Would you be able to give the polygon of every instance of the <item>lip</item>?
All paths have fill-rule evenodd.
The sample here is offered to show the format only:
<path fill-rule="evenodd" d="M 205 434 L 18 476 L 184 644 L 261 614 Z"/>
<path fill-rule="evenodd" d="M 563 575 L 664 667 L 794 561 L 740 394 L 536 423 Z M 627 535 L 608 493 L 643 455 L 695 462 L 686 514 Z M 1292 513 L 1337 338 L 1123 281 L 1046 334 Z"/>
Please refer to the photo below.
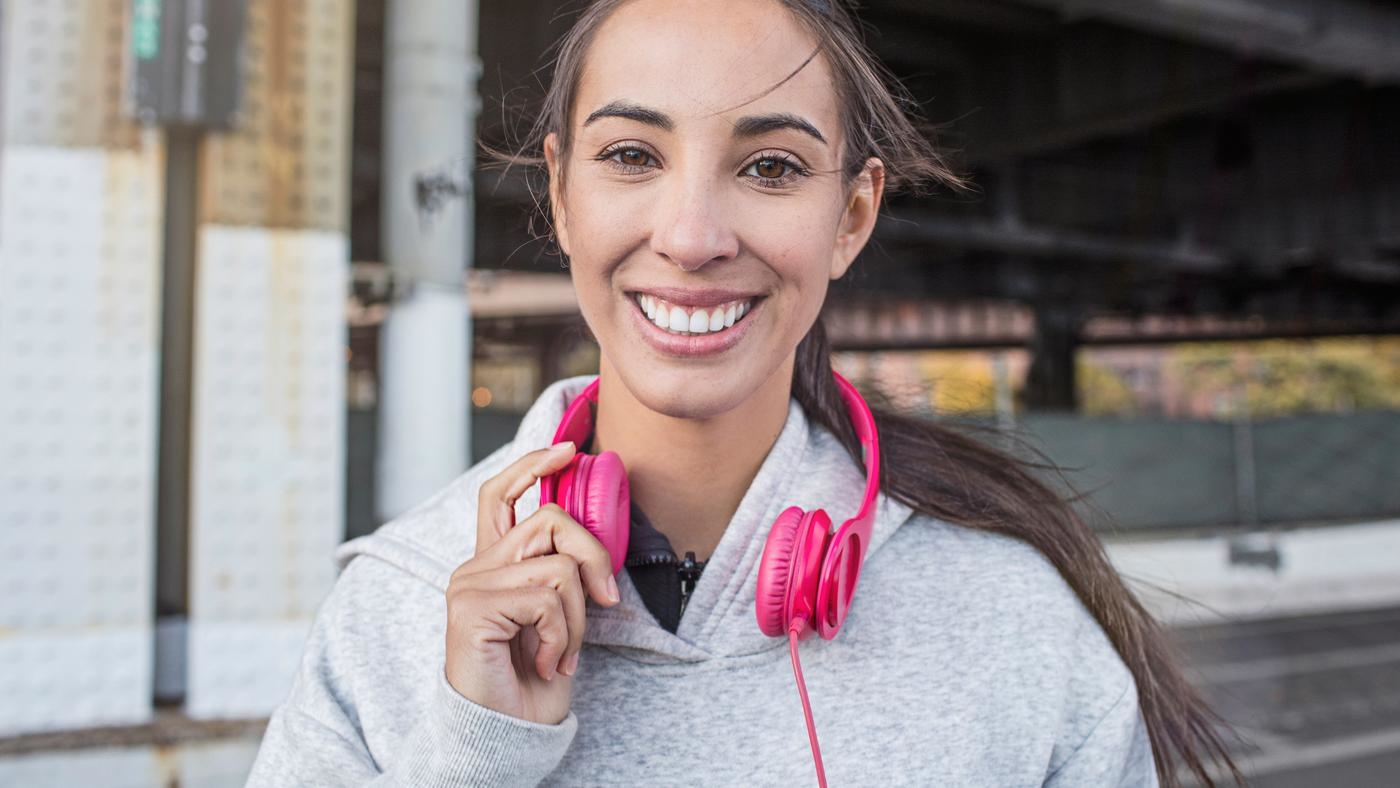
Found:
<path fill-rule="evenodd" d="M 632 315 L 638 330 L 649 345 L 661 354 L 680 357 L 697 357 L 721 354 L 729 350 L 742 341 L 752 323 L 750 317 L 758 313 L 766 304 L 766 297 L 741 295 L 720 299 L 715 304 L 751 297 L 755 299 L 748 312 L 731 326 L 720 332 L 688 336 L 671 333 L 660 328 L 648 318 L 632 295 L 628 294 L 623 297 L 630 303 Z M 632 291 L 643 292 L 664 299 L 664 290 Z M 732 293 L 738 291 L 703 291 L 707 293 Z"/>
<path fill-rule="evenodd" d="M 627 295 L 639 293 L 650 295 L 674 305 L 684 307 L 708 308 L 734 301 L 763 298 L 761 293 L 733 289 L 713 288 L 689 289 L 683 288 L 649 287 L 644 289 L 626 290 Z"/>

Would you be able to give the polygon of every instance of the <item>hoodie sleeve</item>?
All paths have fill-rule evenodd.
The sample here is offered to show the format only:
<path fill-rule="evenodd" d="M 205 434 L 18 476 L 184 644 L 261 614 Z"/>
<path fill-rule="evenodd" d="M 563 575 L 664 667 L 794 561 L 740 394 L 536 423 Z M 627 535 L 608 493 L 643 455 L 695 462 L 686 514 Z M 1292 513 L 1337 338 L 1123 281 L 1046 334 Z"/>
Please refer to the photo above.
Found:
<path fill-rule="evenodd" d="M 557 725 L 533 723 L 491 710 L 458 694 L 446 680 L 444 666 L 445 636 L 445 598 L 442 591 L 378 559 L 362 556 L 347 565 L 315 618 L 290 695 L 272 714 L 248 781 L 248 786 L 373 785 L 429 786 L 488 785 L 534 786 L 555 769 L 571 743 L 578 724 L 573 712 Z"/>
<path fill-rule="evenodd" d="M 1155 787 L 1159 784 L 1147 729 L 1140 710 L 1135 682 L 1130 677 L 1127 685 L 1114 703 L 1093 725 L 1085 739 L 1060 767 L 1051 773 L 1043 784 L 1047 788 L 1069 788 L 1073 786 L 1118 786 L 1124 788 Z"/>

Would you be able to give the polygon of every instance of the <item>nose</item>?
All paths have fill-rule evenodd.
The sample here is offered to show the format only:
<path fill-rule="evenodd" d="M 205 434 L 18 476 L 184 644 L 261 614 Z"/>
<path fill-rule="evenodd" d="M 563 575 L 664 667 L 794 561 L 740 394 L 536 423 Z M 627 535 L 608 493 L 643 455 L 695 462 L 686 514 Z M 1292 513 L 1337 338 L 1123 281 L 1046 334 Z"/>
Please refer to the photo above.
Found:
<path fill-rule="evenodd" d="M 671 180 L 670 187 L 656 205 L 656 218 L 651 237 L 651 250 L 688 272 L 696 270 L 707 264 L 733 259 L 738 253 L 738 242 L 717 185 L 699 176 L 691 177 L 677 173 Z"/>

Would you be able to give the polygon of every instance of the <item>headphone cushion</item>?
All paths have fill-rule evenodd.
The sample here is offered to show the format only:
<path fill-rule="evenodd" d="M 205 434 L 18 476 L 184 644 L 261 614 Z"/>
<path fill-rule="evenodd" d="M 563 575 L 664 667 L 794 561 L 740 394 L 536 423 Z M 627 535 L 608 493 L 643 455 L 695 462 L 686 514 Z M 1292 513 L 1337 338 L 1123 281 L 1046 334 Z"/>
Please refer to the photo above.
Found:
<path fill-rule="evenodd" d="M 612 570 L 615 576 L 623 567 L 628 547 L 630 527 L 630 496 L 627 478 L 623 464 L 618 454 L 607 451 L 599 455 L 584 455 L 573 477 L 569 496 L 560 498 L 574 502 L 578 512 L 570 512 L 607 550 L 612 560 Z"/>
<path fill-rule="evenodd" d="M 787 626 L 788 598 L 789 585 L 799 531 L 806 513 L 799 507 L 793 506 L 784 510 L 775 521 L 769 533 L 761 559 L 756 592 L 756 617 L 761 631 L 771 637 L 785 636 Z"/>

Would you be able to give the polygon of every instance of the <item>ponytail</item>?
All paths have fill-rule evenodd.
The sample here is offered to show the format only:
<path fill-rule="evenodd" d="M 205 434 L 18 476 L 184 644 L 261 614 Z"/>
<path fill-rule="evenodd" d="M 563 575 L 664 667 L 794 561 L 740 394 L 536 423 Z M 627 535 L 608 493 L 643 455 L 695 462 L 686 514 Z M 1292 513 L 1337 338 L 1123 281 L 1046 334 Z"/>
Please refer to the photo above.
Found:
<path fill-rule="evenodd" d="M 1224 763 L 1238 785 L 1245 779 L 1231 759 L 1214 726 L 1229 726 L 1212 710 L 1181 671 L 1182 657 L 1159 623 L 1142 606 L 1111 565 L 1099 538 L 1070 506 L 1078 497 L 1061 498 L 1030 471 L 1060 469 L 1022 439 L 991 427 L 959 423 L 958 429 L 872 407 L 879 437 L 882 492 L 914 510 L 966 528 L 989 531 L 1019 539 L 1043 553 L 1099 623 L 1135 679 L 1141 708 L 1157 762 L 1158 779 L 1166 787 L 1180 784 L 1167 765 L 1179 757 L 1204 785 L 1215 785 L 1204 768 L 1202 753 Z M 861 461 L 860 444 L 833 378 L 828 341 L 820 316 L 797 347 L 792 392 L 810 419 L 831 430 L 859 465 Z M 1011 439 L 1047 462 L 1027 461 L 992 447 L 998 439 Z M 964 432 L 982 432 L 993 440 L 979 440 Z"/>

